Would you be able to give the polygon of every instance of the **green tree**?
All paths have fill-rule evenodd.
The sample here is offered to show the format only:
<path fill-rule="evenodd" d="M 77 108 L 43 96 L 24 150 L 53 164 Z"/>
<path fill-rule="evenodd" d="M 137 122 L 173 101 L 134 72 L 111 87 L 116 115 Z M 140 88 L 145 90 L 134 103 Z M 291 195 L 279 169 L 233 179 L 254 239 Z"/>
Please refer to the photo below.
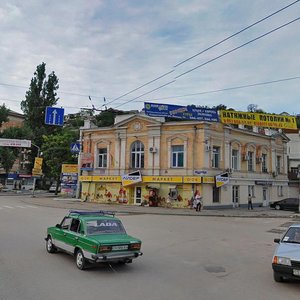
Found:
<path fill-rule="evenodd" d="M 47 106 L 53 106 L 57 104 L 58 98 L 56 93 L 59 87 L 58 83 L 58 79 L 53 71 L 46 80 L 46 65 L 47 64 L 43 63 L 38 65 L 31 81 L 29 89 L 26 93 L 25 98 L 21 103 L 21 108 L 24 114 L 25 118 L 25 125 L 31 128 L 33 132 L 34 140 L 35 144 L 40 147 L 42 144 L 44 135 L 49 135 L 61 130 L 61 128 L 57 126 L 50 126 L 45 124 L 45 111 Z"/>
<path fill-rule="evenodd" d="M 14 163 L 18 157 L 20 153 L 20 148 L 12 147 L 0 147 L 0 161 L 1 165 L 5 170 L 6 173 L 10 173 L 9 172 L 12 168 Z M 0 134 L 1 139 L 2 138 L 13 139 L 26 139 L 31 138 L 32 134 L 29 128 L 25 127 L 10 127 L 6 129 Z"/>
<path fill-rule="evenodd" d="M 4 169 L 6 173 L 9 173 L 10 169 L 11 170 L 14 163 L 17 157 L 17 156 L 14 149 L 11 148 L 13 147 L 0 147 L 0 163 L 1 165 Z"/>
<path fill-rule="evenodd" d="M 61 132 L 47 136 L 43 136 L 43 143 L 41 149 L 42 154 L 43 152 L 43 173 L 49 178 L 54 178 L 58 183 L 60 179 L 61 169 L 63 163 L 77 163 L 77 158 L 71 153 L 70 148 L 71 143 L 76 141 L 78 137 L 78 132 L 67 129 L 63 129 Z"/>
<path fill-rule="evenodd" d="M 9 109 L 7 109 L 5 105 L 4 103 L 1 107 L 0 105 L 0 127 L 1 127 L 3 123 L 7 122 L 8 120 Z"/>

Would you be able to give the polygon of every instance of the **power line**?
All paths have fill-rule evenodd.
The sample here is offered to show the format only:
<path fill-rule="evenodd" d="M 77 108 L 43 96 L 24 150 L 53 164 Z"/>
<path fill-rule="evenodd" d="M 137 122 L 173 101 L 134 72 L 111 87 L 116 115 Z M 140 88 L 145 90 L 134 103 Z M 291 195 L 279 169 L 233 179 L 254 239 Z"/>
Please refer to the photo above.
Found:
<path fill-rule="evenodd" d="M 175 68 L 196 57 L 219 45 L 237 35 L 247 30 L 256 25 L 273 16 L 284 10 L 300 1 L 300 0 L 298 0 L 284 7 L 265 17 L 251 24 L 235 33 L 212 45 L 205 49 L 186 59 L 178 63 L 174 66 Z"/>
<path fill-rule="evenodd" d="M 300 0 L 296 0 L 290 4 L 276 11 L 257 21 L 246 27 L 226 38 L 217 43 L 216 43 L 202 51 L 192 56 L 181 62 L 180 62 L 173 67 L 173 68 L 179 67 L 177 66 L 181 65 L 195 57 L 213 48 L 222 43 L 239 34 L 256 25 L 277 14 L 290 7 L 300 1 Z M 146 86 L 171 73 L 175 71 L 173 69 L 172 70 L 138 87 L 118 97 L 107 103 L 108 104 L 110 104 L 123 97 Z M 179 77 L 174 77 L 177 78 Z"/>
<path fill-rule="evenodd" d="M 125 102 L 115 107 L 116 108 L 117 108 L 126 104 L 132 102 L 137 99 L 150 93 L 159 89 L 175 82 L 177 80 L 173 80 L 163 85 L 159 86 L 159 87 L 154 89 L 139 96 Z"/>
<path fill-rule="evenodd" d="M 143 87 L 150 84 L 151 83 L 152 83 L 168 75 L 173 72 L 175 71 L 173 70 L 172 70 L 168 72 L 161 75 L 162 76 L 157 77 L 154 79 L 134 89 L 114 99 L 106 103 L 106 106 L 107 105 L 112 103 L 121 98 L 122 98 L 127 95 L 142 88 Z M 105 104 L 101 105 L 104 106 Z"/>
<path fill-rule="evenodd" d="M 178 98 L 190 97 L 191 96 L 201 95 L 214 93 L 232 90 L 247 88 L 257 86 L 272 84 L 280 82 L 289 81 L 293 80 L 300 79 L 300 76 L 294 76 L 296 77 L 292 77 L 281 79 L 256 83 L 243 85 L 232 87 L 214 90 L 207 91 L 189 94 L 179 95 L 166 97 L 158 98 L 142 101 L 133 101 L 136 102 L 155 101 L 162 100 Z"/>
<path fill-rule="evenodd" d="M 268 35 L 282 28 L 291 24 L 300 19 L 300 17 L 297 18 L 276 28 L 247 42 L 243 44 L 224 53 L 197 66 L 175 77 L 175 79 L 176 79 L 193 71 L 203 66 L 229 54 L 251 43 Z"/>

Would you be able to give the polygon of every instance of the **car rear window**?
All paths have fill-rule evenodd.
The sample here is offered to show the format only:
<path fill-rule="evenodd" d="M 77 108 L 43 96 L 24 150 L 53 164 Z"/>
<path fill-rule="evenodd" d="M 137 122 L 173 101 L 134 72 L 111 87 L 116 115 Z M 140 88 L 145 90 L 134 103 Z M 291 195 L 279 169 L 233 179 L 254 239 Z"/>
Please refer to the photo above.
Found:
<path fill-rule="evenodd" d="M 109 233 L 126 233 L 124 228 L 122 224 L 119 220 L 101 219 L 103 220 L 90 220 L 86 222 L 87 234 L 90 235 L 100 234 Z"/>

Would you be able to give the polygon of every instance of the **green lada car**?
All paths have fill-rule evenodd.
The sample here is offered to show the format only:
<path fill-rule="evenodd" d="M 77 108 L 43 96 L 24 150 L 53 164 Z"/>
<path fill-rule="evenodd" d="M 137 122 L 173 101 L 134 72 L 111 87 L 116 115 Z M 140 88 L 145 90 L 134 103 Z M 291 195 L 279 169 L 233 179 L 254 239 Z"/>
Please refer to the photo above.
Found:
<path fill-rule="evenodd" d="M 89 263 L 113 262 L 126 263 L 131 263 L 133 259 L 142 255 L 141 248 L 141 240 L 128 235 L 125 230 L 120 220 L 114 216 L 114 213 L 105 211 L 70 211 L 68 215 L 64 217 L 61 223 L 47 229 L 46 244 L 46 249 L 48 253 L 53 253 L 58 250 L 62 250 L 75 256 L 77 267 L 81 270 L 85 269 Z"/>

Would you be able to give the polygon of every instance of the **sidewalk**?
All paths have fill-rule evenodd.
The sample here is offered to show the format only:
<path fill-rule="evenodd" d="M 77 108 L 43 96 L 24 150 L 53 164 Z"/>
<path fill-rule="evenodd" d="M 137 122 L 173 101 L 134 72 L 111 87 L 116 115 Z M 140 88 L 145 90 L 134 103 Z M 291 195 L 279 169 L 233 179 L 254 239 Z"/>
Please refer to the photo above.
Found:
<path fill-rule="evenodd" d="M 54 195 L 44 194 L 45 195 L 36 194 L 34 198 L 32 195 L 23 195 L 22 200 L 24 203 L 34 205 L 66 209 L 89 210 L 104 210 L 113 211 L 117 213 L 144 214 L 178 215 L 189 216 L 207 216 L 230 217 L 250 217 L 255 218 L 259 217 L 270 218 L 293 218 L 300 221 L 300 214 L 288 211 L 275 210 L 268 207 L 255 207 L 252 211 L 245 208 L 219 209 L 204 209 L 200 212 L 197 212 L 193 209 L 186 209 L 155 207 L 147 207 L 130 205 L 114 204 L 104 204 L 87 202 L 83 202 L 78 199 L 71 198 L 69 199 L 58 197 Z"/>

